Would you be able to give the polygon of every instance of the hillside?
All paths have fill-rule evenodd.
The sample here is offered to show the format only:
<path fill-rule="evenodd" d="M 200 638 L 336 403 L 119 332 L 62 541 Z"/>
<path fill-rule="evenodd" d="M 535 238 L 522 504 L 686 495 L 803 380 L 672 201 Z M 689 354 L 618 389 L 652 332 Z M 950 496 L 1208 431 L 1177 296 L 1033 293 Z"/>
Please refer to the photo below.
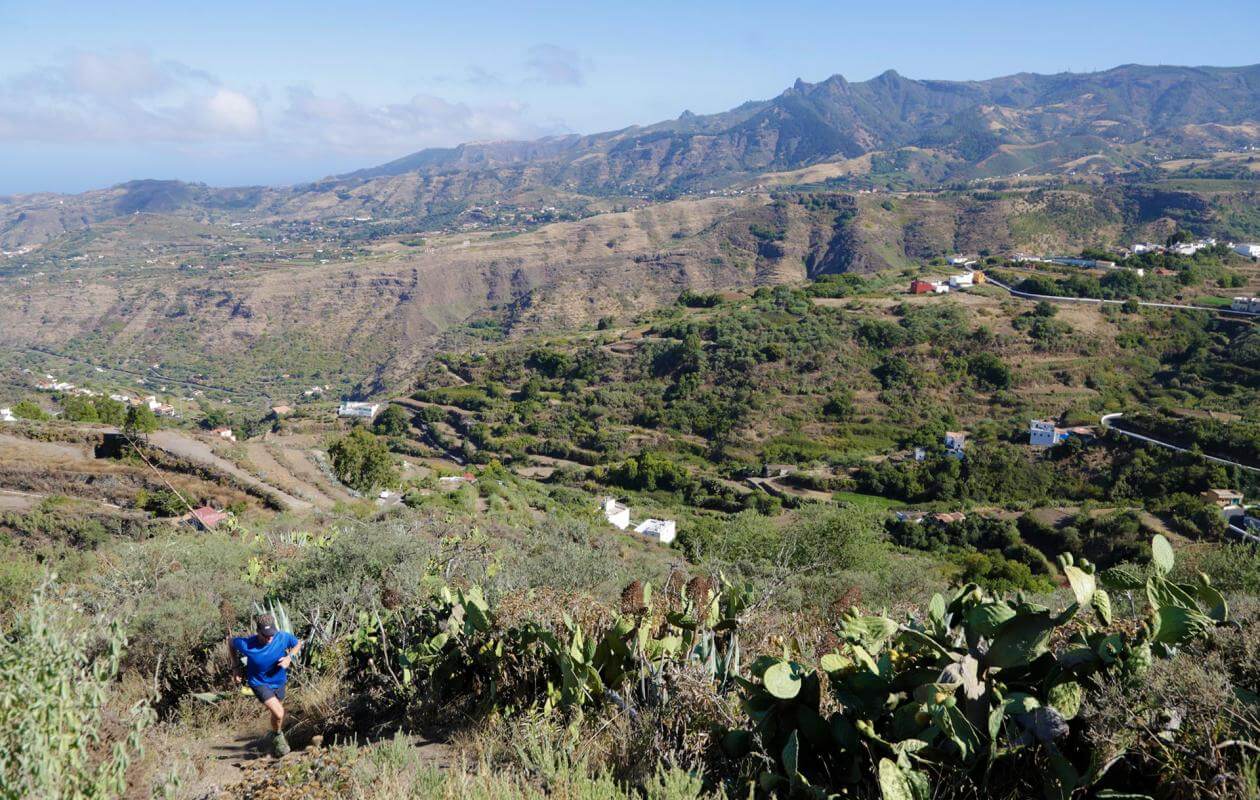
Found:
<path fill-rule="evenodd" d="M 740 297 L 687 293 L 675 304 L 635 326 L 517 337 L 498 344 L 479 342 L 467 352 L 444 354 L 427 366 L 405 406 L 427 438 L 475 463 L 494 459 L 531 474 L 553 475 L 561 483 L 595 482 L 608 490 L 644 488 L 627 468 L 634 459 L 653 458 L 675 476 L 688 505 L 729 511 L 767 500 L 764 491 L 791 502 L 852 488 L 905 501 L 986 499 L 992 488 L 891 489 L 890 477 L 870 469 L 903 459 L 912 446 L 936 447 L 945 430 L 969 430 L 1008 475 L 983 479 L 1030 481 L 1020 490 L 1007 485 L 999 494 L 1104 501 L 1140 479 L 1112 458 L 1025 464 L 1028 419 L 1046 417 L 1093 425 L 1105 409 L 1183 409 L 1239 415 L 1254 424 L 1256 365 L 1249 354 L 1255 326 L 1243 321 L 1153 311 L 1134 315 L 1087 307 L 1036 307 L 989 286 L 951 297 L 904 294 L 904 272 L 871 277 L 827 276 L 801 290 L 781 286 Z M 1205 285 L 1168 280 L 1158 297 L 1200 297 L 1216 285 L 1206 261 L 1183 269 L 1198 272 Z M 1246 453 L 1256 443 L 1245 437 L 1235 446 L 1204 435 L 1201 445 L 1226 453 Z M 759 482 L 766 464 L 792 465 L 786 483 Z M 1194 397 L 1179 387 L 1195 374 Z M 1165 491 L 1179 490 L 1166 474 Z"/>
<path fill-rule="evenodd" d="M 190 798 L 595 797 L 696 800 L 758 793 L 789 798 L 794 781 L 866 798 L 889 797 L 904 782 L 969 796 L 1033 797 L 1053 772 L 1077 787 L 1231 800 L 1250 796 L 1252 761 L 1234 742 L 1254 740 L 1260 562 L 1253 547 L 1222 543 L 1224 517 L 1198 493 L 1214 486 L 1260 491 L 1255 476 L 1102 432 L 1046 449 L 1028 445 L 1029 417 L 1090 424 L 1102 410 L 1131 410 L 1134 424 L 1205 452 L 1260 454 L 1260 342 L 1254 320 L 1202 312 L 1032 303 L 984 285 L 948 296 L 907 294 L 910 275 L 938 277 L 953 270 L 927 265 L 864 276 L 845 274 L 740 293 L 690 293 L 636 320 L 506 334 L 500 312 L 474 318 L 465 341 L 414 373 L 415 389 L 367 424 L 337 419 L 328 401 L 256 422 L 227 404 L 150 434 L 137 453 L 93 454 L 104 426 L 68 419 L 75 397 L 60 398 L 61 419 L 21 422 L 0 439 L 7 491 L 0 493 L 0 618 L 10 718 L 34 717 L 19 697 L 40 696 L 111 747 L 113 777 L 86 776 L 130 795 Z M 256 603 L 307 642 L 289 683 L 287 736 L 296 751 L 272 761 L 258 705 L 231 682 L 223 634 L 247 629 Z M 1258 268 L 1217 249 L 1161 261 L 1172 274 L 1139 286 L 1143 298 L 1221 297 L 1222 281 L 1260 287 Z M 1106 273 L 992 261 L 994 274 L 1112 292 L 1124 282 Z M 607 495 L 625 501 L 633 518 L 675 519 L 679 538 L 667 546 L 607 523 L 598 510 Z M 235 516 L 212 531 L 188 529 L 166 480 L 192 501 L 227 505 Z M 41 764 L 78 762 L 12 726 L 4 746 Z M 373 448 L 388 468 L 365 484 L 347 443 Z M 69 779 L 17 763 L 10 772 L 32 789 Z M 944 448 L 945 431 L 967 433 L 961 459 Z M 229 443 L 207 428 L 228 421 L 241 439 Z"/>
<path fill-rule="evenodd" d="M 39 249 L 0 261 L 0 286 L 15 301 L 0 307 L 0 323 L 8 333 L 7 366 L 66 370 L 65 358 L 155 379 L 155 387 L 177 380 L 239 393 L 254 400 L 292 401 L 311 385 L 329 384 L 336 393 L 369 394 L 397 385 L 449 338 L 470 335 L 465 325 L 487 313 L 511 336 L 592 324 L 604 316 L 623 321 L 672 301 L 682 290 L 711 291 L 796 283 L 819 275 L 900 269 L 955 253 L 1071 253 L 1167 236 L 1175 230 L 1222 236 L 1255 230 L 1253 191 L 1175 191 L 1151 184 L 865 194 L 810 190 L 677 200 L 515 229 L 481 229 L 425 235 L 365 233 L 368 223 L 333 225 L 290 223 L 234 225 L 155 213 L 135 213 L 68 235 Z"/>
<path fill-rule="evenodd" d="M 530 142 L 497 142 L 421 151 L 382 165 L 293 187 L 218 189 L 169 181 L 142 181 L 73 197 L 47 196 L 0 198 L 0 245 L 8 249 L 43 242 L 61 233 L 134 212 L 171 213 L 202 219 L 307 220 L 363 217 L 437 226 L 478 205 L 495 205 L 494 213 L 528 213 L 554 207 L 585 214 L 609 198 L 663 198 L 756 182 L 757 176 L 874 155 L 858 185 L 906 179 L 905 163 L 917 162 L 908 176 L 915 185 L 1033 173 L 1121 172 L 1171 159 L 1253 147 L 1260 143 L 1260 67 L 1201 68 L 1128 65 L 1097 73 L 1021 74 L 981 81 L 959 82 L 909 79 L 890 70 L 871 80 L 852 83 L 837 75 L 815 84 L 800 81 L 774 98 L 711 115 L 682 114 L 677 119 L 605 133 L 556 137 Z"/>

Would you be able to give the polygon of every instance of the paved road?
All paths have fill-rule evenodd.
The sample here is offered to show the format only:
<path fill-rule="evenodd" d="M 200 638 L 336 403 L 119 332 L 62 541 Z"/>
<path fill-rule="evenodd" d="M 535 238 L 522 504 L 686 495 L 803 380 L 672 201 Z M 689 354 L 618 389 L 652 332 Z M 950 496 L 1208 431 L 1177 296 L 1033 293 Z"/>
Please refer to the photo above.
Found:
<path fill-rule="evenodd" d="M 1102 416 L 1101 422 L 1104 427 L 1126 436 L 1151 443 L 1183 453 L 1191 453 L 1188 449 L 1116 427 L 1112 425 L 1112 421 L 1122 416 L 1122 413 L 1113 413 Z M 1229 466 L 1236 467 L 1253 472 L 1260 472 L 1260 468 L 1243 464 L 1225 459 L 1204 454 L 1197 454 L 1207 460 Z"/>
<path fill-rule="evenodd" d="M 1147 442 L 1176 451 L 1186 453 L 1191 452 L 1184 448 L 1143 435 L 1112 426 L 1114 419 L 1121 417 L 1123 413 L 1111 413 L 1100 418 L 1103 427 L 1109 429 L 1126 436 Z M 1233 524 L 1228 524 L 1229 531 L 1237 537 L 1249 543 L 1260 544 L 1260 536 Z M 1213 462 L 1235 467 L 1254 472 L 1260 472 L 1260 468 L 1253 467 L 1213 456 L 1198 454 L 1203 458 Z"/>
<path fill-rule="evenodd" d="M 1117 300 L 1046 295 L 1024 292 L 1013 288 L 991 277 L 986 277 L 986 282 L 998 286 L 1014 296 L 1030 299 L 1103 305 L 1123 305 L 1128 300 Z M 1137 301 L 1138 306 L 1176 309 L 1205 311 L 1235 315 L 1252 318 L 1260 317 L 1260 313 L 1239 311 L 1226 308 L 1168 303 Z"/>

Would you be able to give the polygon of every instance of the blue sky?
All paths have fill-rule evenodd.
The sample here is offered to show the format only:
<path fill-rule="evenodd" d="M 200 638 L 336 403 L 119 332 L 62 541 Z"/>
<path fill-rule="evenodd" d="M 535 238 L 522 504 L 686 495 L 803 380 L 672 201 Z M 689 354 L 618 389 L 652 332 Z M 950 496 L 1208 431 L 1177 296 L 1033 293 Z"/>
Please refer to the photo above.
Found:
<path fill-rule="evenodd" d="M 860 81 L 892 68 L 911 78 L 979 79 L 1017 72 L 1093 71 L 1125 63 L 1238 65 L 1260 61 L 1254 30 L 1255 0 L 1208 0 L 1190 8 L 1175 2 L 898 2 L 658 2 L 608 3 L 252 2 L 0 1 L 0 193 L 84 190 L 138 177 L 177 178 L 221 185 L 295 182 L 379 163 L 419 149 L 481 139 L 524 138 L 563 132 L 593 132 L 675 117 L 684 109 L 706 114 L 777 94 L 799 77 L 814 82 L 836 73 Z"/>

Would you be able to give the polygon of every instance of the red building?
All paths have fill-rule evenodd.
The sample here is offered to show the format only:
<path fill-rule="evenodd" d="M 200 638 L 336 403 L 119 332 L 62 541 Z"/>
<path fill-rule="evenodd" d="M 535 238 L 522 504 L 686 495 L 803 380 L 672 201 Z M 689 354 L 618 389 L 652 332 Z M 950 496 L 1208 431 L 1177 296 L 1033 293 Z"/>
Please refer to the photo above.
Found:
<path fill-rule="evenodd" d="M 911 282 L 909 290 L 911 294 L 925 294 L 934 292 L 934 287 L 930 282 L 922 280 L 916 279 Z"/>
<path fill-rule="evenodd" d="M 228 513 L 216 510 L 208 506 L 204 506 L 193 510 L 189 516 L 193 525 L 207 531 L 212 529 L 224 520 L 228 518 Z"/>

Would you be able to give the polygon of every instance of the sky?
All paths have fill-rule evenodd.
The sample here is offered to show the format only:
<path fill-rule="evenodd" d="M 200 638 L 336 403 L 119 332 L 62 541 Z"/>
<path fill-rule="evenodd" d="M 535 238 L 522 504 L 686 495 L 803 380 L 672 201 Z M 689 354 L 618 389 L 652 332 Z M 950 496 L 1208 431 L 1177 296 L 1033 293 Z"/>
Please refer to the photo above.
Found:
<path fill-rule="evenodd" d="M 1127 63 L 1235 66 L 1260 61 L 1254 28 L 1255 0 L 1202 0 L 1189 12 L 1185 3 L 1150 0 L 1039 3 L 905 0 L 895 3 L 644 0 L 614 3 L 444 2 L 338 2 L 273 0 L 178 2 L 0 0 L 0 194 L 83 191 L 137 178 L 172 178 L 220 185 L 289 184 L 378 164 L 421 149 L 475 141 L 596 132 L 673 118 L 686 109 L 703 115 L 774 96 L 800 78 L 813 83 L 838 73 L 855 82 L 892 68 L 911 78 L 980 79 L 1018 72 L 1095 71 Z"/>

